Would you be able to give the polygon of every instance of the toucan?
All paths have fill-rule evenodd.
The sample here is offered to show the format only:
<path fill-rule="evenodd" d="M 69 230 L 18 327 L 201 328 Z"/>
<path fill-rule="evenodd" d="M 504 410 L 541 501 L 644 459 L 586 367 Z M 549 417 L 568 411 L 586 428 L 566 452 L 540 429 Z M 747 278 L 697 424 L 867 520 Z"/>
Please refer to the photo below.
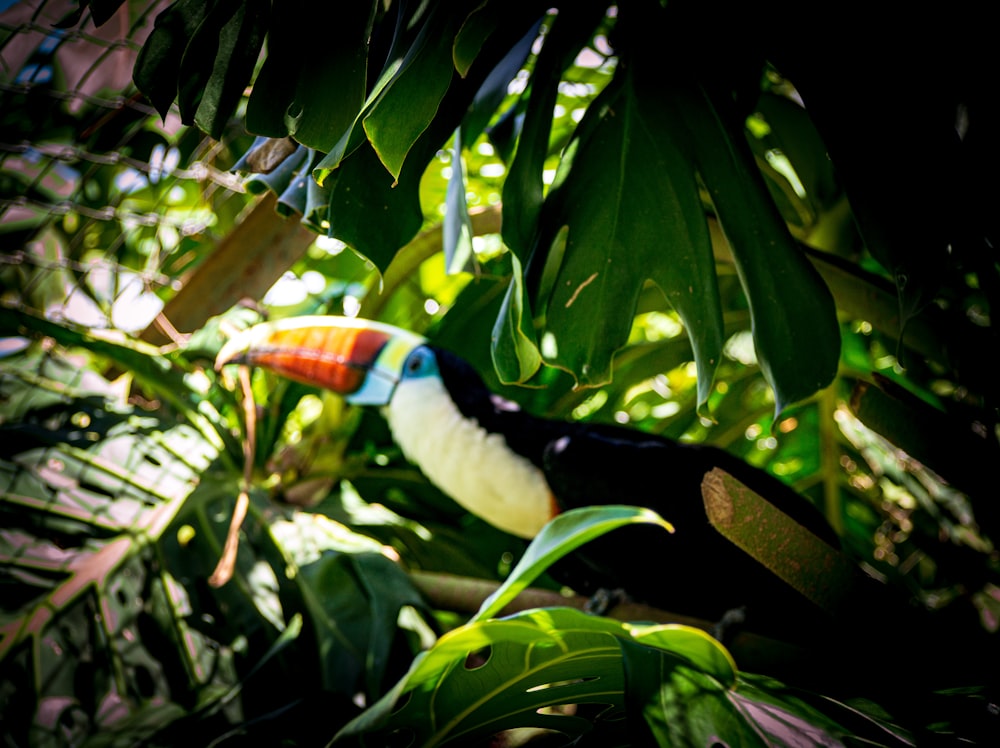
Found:
<path fill-rule="evenodd" d="M 641 505 L 655 510 L 675 528 L 672 535 L 655 526 L 629 526 L 591 542 L 550 570 L 552 577 L 581 594 L 590 596 L 601 590 L 624 590 L 631 599 L 709 621 L 721 621 L 730 611 L 746 610 L 746 626 L 766 634 L 796 639 L 799 632 L 816 629 L 825 613 L 710 526 L 700 492 L 707 471 L 722 468 L 826 543 L 837 544 L 837 538 L 819 511 L 780 480 L 715 446 L 682 443 L 622 426 L 553 420 L 535 416 L 490 391 L 475 370 L 460 357 L 411 332 L 383 323 L 341 316 L 309 316 L 258 324 L 230 339 L 217 356 L 216 367 L 235 362 L 261 367 L 290 379 L 334 391 L 353 404 L 381 407 L 395 443 L 435 486 L 467 510 L 501 530 L 530 540 L 557 514 L 573 507 L 606 504 Z"/>

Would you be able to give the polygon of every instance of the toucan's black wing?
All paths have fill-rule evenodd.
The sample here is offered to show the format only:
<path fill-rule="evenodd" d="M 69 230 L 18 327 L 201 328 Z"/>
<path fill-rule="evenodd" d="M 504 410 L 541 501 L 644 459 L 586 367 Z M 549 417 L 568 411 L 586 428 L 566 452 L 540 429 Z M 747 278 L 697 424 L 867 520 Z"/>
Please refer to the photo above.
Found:
<path fill-rule="evenodd" d="M 563 508 L 608 503 L 641 505 L 654 509 L 676 528 L 672 535 L 655 526 L 628 526 L 597 539 L 551 570 L 554 577 L 585 595 L 602 588 L 624 588 L 633 598 L 667 609 L 716 621 L 732 608 L 748 607 L 748 626 L 791 637 L 819 624 L 824 617 L 820 610 L 712 527 L 705 512 L 701 491 L 702 476 L 714 467 L 722 468 L 823 538 L 835 542 L 835 536 L 815 509 L 777 479 L 714 447 L 686 445 L 624 429 L 580 426 L 553 439 L 544 452 L 543 469 L 557 500 Z"/>
<path fill-rule="evenodd" d="M 577 425 L 565 433 L 552 439 L 544 449 L 542 466 L 550 486 L 564 507 L 613 503 L 640 505 L 654 509 L 671 521 L 708 521 L 703 508 L 701 486 L 704 475 L 714 468 L 720 468 L 739 480 L 790 517 L 829 543 L 837 546 L 837 538 L 819 511 L 780 480 L 720 449 L 709 445 L 682 444 L 660 437 L 613 426 L 593 425 Z"/>
<path fill-rule="evenodd" d="M 563 508 L 600 504 L 629 504 L 645 506 L 666 514 L 672 509 L 694 517 L 699 503 L 701 479 L 710 468 L 700 453 L 682 448 L 675 444 L 632 431 L 607 429 L 599 426 L 579 426 L 556 438 L 547 444 L 543 454 L 543 470 L 553 492 Z"/>

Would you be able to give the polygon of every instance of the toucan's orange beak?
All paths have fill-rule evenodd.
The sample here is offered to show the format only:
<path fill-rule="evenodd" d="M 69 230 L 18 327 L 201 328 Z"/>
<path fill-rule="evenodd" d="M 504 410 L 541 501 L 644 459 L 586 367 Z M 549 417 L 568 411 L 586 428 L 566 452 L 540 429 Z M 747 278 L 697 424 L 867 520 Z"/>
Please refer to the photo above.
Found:
<path fill-rule="evenodd" d="M 227 363 L 241 363 L 261 367 L 293 380 L 334 391 L 357 404 L 382 405 L 387 404 L 400 377 L 405 359 L 414 348 L 426 342 L 424 338 L 392 326 L 361 319 L 333 316 L 313 316 L 288 319 L 256 325 L 232 338 L 219 353 L 215 365 L 217 370 Z"/>

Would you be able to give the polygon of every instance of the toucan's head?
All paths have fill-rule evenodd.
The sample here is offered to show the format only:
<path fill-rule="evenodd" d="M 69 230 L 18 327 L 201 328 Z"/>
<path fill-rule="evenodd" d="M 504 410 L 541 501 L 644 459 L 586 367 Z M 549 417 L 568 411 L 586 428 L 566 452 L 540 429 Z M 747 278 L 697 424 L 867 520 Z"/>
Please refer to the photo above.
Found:
<path fill-rule="evenodd" d="M 257 325 L 231 339 L 217 356 L 216 369 L 228 363 L 242 363 L 265 368 L 293 380 L 332 390 L 353 404 L 382 406 L 393 437 L 405 456 L 420 467 L 433 483 L 463 506 L 495 526 L 522 537 L 533 537 L 557 510 L 549 486 L 535 461 L 511 446 L 531 439 L 499 425 L 516 407 L 491 395 L 473 369 L 456 357 L 430 345 L 425 338 L 393 326 L 365 320 L 332 316 L 294 318 Z"/>
<path fill-rule="evenodd" d="M 349 402 L 360 405 L 384 405 L 389 404 L 401 379 L 438 375 L 436 357 L 422 336 L 388 325 L 367 320 L 335 316 L 306 316 L 259 324 L 233 337 L 220 351 L 215 364 L 217 369 L 228 363 L 241 363 L 262 367 L 293 380 L 328 389 L 341 395 Z"/>

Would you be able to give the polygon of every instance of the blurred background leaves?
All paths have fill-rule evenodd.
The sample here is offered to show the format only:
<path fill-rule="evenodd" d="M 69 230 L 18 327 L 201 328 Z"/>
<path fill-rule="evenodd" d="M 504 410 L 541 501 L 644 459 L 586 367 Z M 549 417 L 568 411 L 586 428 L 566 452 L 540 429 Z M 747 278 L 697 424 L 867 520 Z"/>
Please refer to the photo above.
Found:
<path fill-rule="evenodd" d="M 993 641 L 1000 619 L 993 470 L 997 449 L 993 309 L 997 288 L 995 75 L 977 35 L 988 23 L 961 7 L 904 39 L 876 22 L 859 31 L 855 4 L 840 5 L 827 20 L 836 55 L 805 38 L 793 6 L 732 10 L 722 22 L 696 3 L 463 4 L 355 3 L 349 8 L 253 2 L 0 2 L 0 438 L 3 602 L 0 698 L 5 737 L 11 745 L 237 743 L 321 744 L 400 683 L 417 654 L 450 629 L 503 650 L 510 641 L 462 624 L 476 609 L 437 607 L 410 571 L 501 581 L 526 547 L 454 506 L 401 458 L 378 414 L 347 409 L 337 398 L 256 373 L 252 381 L 255 459 L 249 487 L 244 483 L 245 392 L 210 369 L 226 336 L 262 318 L 311 313 L 361 314 L 422 332 L 471 361 L 494 389 L 540 415 L 619 423 L 690 441 L 711 441 L 780 476 L 825 512 L 850 555 L 870 573 L 960 622 L 958 630 Z M 975 687 L 943 710 L 894 715 L 908 725 L 972 742 L 988 732 L 990 698 Z M 655 692 L 686 700 L 703 687 L 670 686 L 669 668 L 634 675 L 628 718 L 664 745 L 680 739 L 660 712 L 636 705 Z M 246 488 L 249 505 L 231 582 L 210 587 L 237 497 Z M 869 730 L 798 706 L 791 710 L 825 736 Z M 496 659 L 482 669 L 510 687 L 509 669 Z M 634 644 L 615 646 L 622 667 L 636 662 Z M 892 59 L 882 57 L 879 33 L 897 41 Z M 736 701 L 754 679 L 741 671 Z"/>

